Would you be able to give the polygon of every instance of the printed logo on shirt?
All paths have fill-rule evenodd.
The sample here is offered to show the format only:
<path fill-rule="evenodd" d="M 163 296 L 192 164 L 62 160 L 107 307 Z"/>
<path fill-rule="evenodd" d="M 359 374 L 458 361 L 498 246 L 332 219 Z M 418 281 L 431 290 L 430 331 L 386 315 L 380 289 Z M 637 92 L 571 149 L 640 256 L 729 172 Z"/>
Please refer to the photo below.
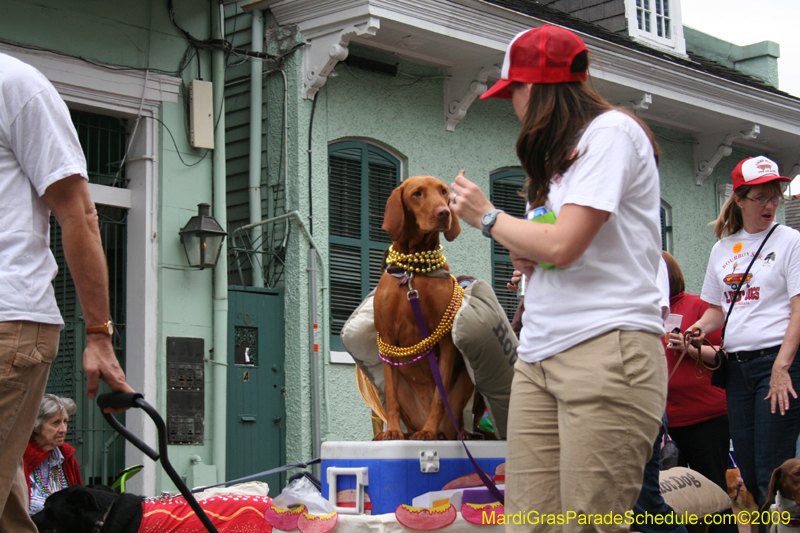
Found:
<path fill-rule="evenodd" d="M 737 242 L 733 247 L 733 253 L 736 254 L 740 253 L 743 247 L 742 243 L 741 242 Z"/>
<path fill-rule="evenodd" d="M 776 259 L 776 253 L 774 252 L 770 252 L 764 259 L 762 265 L 762 267 L 772 268 L 774 266 Z"/>

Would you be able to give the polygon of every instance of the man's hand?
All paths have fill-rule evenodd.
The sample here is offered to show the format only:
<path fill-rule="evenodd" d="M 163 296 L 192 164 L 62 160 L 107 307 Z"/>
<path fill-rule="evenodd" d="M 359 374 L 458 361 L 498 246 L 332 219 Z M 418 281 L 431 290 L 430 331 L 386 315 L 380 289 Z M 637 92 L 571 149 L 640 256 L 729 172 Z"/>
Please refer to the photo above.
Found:
<path fill-rule="evenodd" d="M 126 381 L 125 373 L 120 366 L 112 345 L 112 339 L 105 335 L 93 334 L 87 336 L 87 345 L 83 355 L 83 369 L 87 379 L 87 397 L 94 400 L 97 395 L 100 380 L 106 383 L 113 392 L 136 392 Z M 105 412 L 121 412 L 126 409 L 106 409 Z"/>

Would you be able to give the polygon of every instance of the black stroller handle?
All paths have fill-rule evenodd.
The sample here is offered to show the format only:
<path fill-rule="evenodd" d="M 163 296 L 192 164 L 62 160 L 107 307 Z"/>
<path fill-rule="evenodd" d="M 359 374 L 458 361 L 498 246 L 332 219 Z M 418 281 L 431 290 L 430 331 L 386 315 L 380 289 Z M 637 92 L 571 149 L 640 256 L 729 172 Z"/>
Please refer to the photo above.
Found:
<path fill-rule="evenodd" d="M 184 498 L 210 533 L 218 533 L 216 528 L 198 503 L 181 478 L 172 466 L 168 459 L 167 433 L 165 423 L 157 411 L 144 400 L 144 396 L 139 393 L 106 393 L 97 397 L 97 403 L 101 410 L 110 407 L 122 408 L 129 407 L 138 407 L 145 411 L 157 427 L 159 444 L 159 452 L 155 451 L 137 437 L 132 434 L 109 413 L 102 412 L 105 420 L 131 443 L 155 461 L 161 459 L 162 466 L 170 478 L 177 487 Z"/>
<path fill-rule="evenodd" d="M 105 393 L 98 396 L 96 400 L 99 407 L 103 410 L 107 408 L 130 408 L 139 406 L 137 405 L 136 400 L 144 398 L 143 394 L 134 392 L 134 393 L 117 392 L 113 393 Z"/>
<path fill-rule="evenodd" d="M 155 422 L 156 419 L 147 411 L 147 407 L 152 408 L 148 403 L 144 401 L 144 396 L 140 393 L 129 393 L 118 392 L 114 393 L 105 393 L 98 396 L 96 400 L 98 405 L 102 411 L 107 408 L 129 408 L 136 407 L 144 409 Z M 115 418 L 109 413 L 103 412 L 103 416 L 110 425 L 127 440 L 130 442 L 154 461 L 158 461 L 160 457 L 158 453 L 133 434 Z"/>

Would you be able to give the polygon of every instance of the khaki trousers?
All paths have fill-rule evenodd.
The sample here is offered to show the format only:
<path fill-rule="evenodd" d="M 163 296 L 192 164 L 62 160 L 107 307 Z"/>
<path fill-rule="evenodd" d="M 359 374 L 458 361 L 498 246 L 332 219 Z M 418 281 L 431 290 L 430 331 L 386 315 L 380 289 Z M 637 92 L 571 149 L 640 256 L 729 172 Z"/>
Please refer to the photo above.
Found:
<path fill-rule="evenodd" d="M 666 364 L 660 339 L 652 333 L 613 331 L 580 344 L 565 352 L 534 364 L 517 361 L 510 403 L 506 474 L 506 531 L 567 532 L 616 532 L 629 530 L 624 517 L 634 506 L 642 486 L 644 468 L 650 457 L 665 408 L 667 385 Z"/>
<path fill-rule="evenodd" d="M 51 363 L 57 354 L 60 326 L 18 321 L 14 322 L 0 322 L 0 533 L 38 533 L 28 514 L 29 496 L 22 463 L 22 459 L 27 443 L 31 436 L 47 381 Z"/>

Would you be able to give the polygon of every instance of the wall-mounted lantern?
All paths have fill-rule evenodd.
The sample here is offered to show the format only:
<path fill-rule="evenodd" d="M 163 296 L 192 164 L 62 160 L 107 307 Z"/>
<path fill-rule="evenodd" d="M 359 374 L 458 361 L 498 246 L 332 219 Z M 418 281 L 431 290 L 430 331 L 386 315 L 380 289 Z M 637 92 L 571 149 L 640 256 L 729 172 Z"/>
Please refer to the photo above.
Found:
<path fill-rule="evenodd" d="M 206 268 L 214 268 L 218 260 L 224 239 L 227 234 L 210 213 L 210 204 L 200 203 L 198 207 L 198 215 L 192 217 L 180 232 L 181 241 L 184 246 L 189 264 L 193 267 Z"/>

